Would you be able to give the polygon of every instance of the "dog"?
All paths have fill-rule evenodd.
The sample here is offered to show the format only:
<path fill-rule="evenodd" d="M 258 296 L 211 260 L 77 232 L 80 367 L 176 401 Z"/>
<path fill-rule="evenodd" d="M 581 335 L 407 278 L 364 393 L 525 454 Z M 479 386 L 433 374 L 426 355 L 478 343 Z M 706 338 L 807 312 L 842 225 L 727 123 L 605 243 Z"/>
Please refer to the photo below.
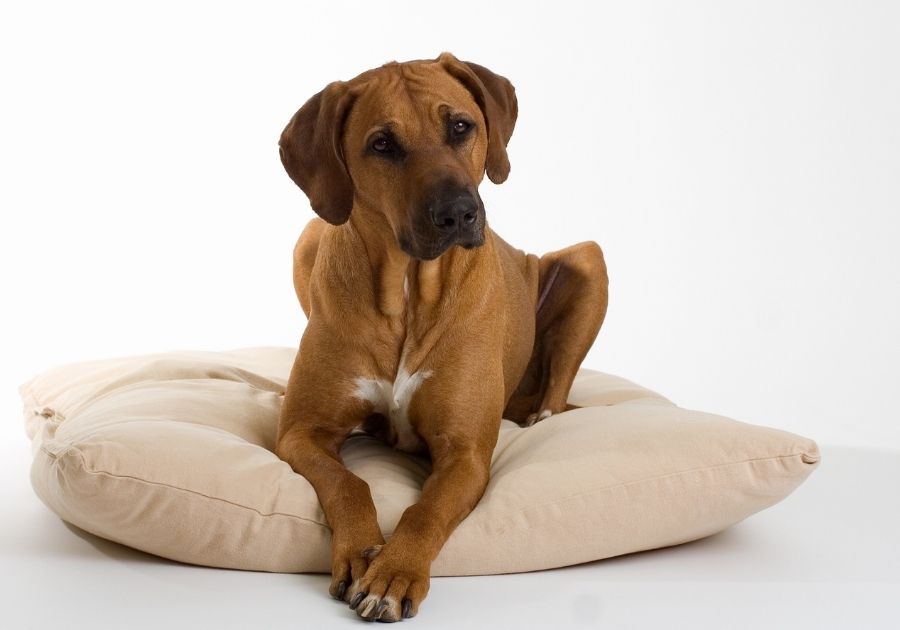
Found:
<path fill-rule="evenodd" d="M 277 432 L 276 454 L 313 485 L 333 534 L 330 593 L 366 620 L 395 621 L 414 616 L 429 590 L 430 565 L 455 527 L 474 509 L 488 485 L 491 459 L 503 417 L 527 427 L 569 408 L 566 401 L 574 376 L 601 328 L 607 309 L 608 281 L 602 249 L 591 240 L 538 257 L 513 248 L 488 227 L 478 188 L 485 175 L 497 185 L 506 180 L 510 170 L 507 148 L 517 119 L 517 99 L 511 82 L 488 69 L 444 53 L 435 60 L 392 62 L 348 80 L 331 83 L 296 111 L 279 139 L 280 157 L 286 172 L 308 197 L 317 216 L 305 226 L 294 249 L 293 280 L 297 296 L 308 321 L 287 386 Z M 404 512 L 392 536 L 385 543 L 368 485 L 342 465 L 339 449 L 350 434 L 361 429 L 400 450 L 430 456 L 432 469 L 418 501 Z"/>

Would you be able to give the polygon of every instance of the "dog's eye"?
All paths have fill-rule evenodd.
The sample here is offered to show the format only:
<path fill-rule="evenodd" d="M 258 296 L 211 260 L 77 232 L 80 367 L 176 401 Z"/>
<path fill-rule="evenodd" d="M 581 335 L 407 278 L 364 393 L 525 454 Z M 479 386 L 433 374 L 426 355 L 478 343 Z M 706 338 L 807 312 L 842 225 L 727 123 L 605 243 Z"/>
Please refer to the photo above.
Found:
<path fill-rule="evenodd" d="M 393 145 L 389 139 L 383 136 L 379 136 L 374 139 L 371 143 L 371 148 L 375 151 L 379 153 L 389 153 L 392 151 Z"/>
<path fill-rule="evenodd" d="M 451 123 L 451 130 L 454 136 L 461 136 L 467 133 L 473 126 L 471 123 L 465 120 L 459 119 Z"/>

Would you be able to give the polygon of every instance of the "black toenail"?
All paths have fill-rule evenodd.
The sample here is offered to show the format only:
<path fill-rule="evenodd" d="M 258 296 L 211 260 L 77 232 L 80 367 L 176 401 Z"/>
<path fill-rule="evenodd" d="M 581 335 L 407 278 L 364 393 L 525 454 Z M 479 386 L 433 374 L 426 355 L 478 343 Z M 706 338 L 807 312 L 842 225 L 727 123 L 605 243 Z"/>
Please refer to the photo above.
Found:
<path fill-rule="evenodd" d="M 346 591 L 347 585 L 346 581 L 341 581 L 338 585 L 336 599 L 342 600 L 344 595 Z"/>
<path fill-rule="evenodd" d="M 375 618 L 379 618 L 388 607 L 388 603 L 386 600 L 382 600 L 378 605 L 375 610 L 373 616 Z"/>
<path fill-rule="evenodd" d="M 403 600 L 402 609 L 402 614 L 403 618 L 411 618 L 411 600 L 407 598 Z"/>
<path fill-rule="evenodd" d="M 350 608 L 355 610 L 361 601 L 366 597 L 367 593 L 359 592 L 353 599 L 349 604 Z"/>

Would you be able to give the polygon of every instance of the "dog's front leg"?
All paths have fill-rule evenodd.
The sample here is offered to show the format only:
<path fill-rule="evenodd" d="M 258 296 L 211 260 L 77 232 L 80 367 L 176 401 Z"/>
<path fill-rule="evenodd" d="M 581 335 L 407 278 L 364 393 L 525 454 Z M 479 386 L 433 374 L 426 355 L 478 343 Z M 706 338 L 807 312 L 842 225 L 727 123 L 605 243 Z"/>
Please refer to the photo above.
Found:
<path fill-rule="evenodd" d="M 315 406 L 303 404 L 304 393 L 309 392 L 300 382 L 300 386 L 289 387 L 283 406 L 275 453 L 289 464 L 295 472 L 305 477 L 315 490 L 332 532 L 332 578 L 329 591 L 333 597 L 347 601 L 356 595 L 358 586 L 368 567 L 368 561 L 363 550 L 383 544 L 384 539 L 377 522 L 376 512 L 368 484 L 348 470 L 340 459 L 339 450 L 349 431 L 348 427 L 353 421 L 338 422 L 331 416 L 318 417 L 311 409 Z M 337 417 L 352 417 L 351 411 L 343 408 Z"/>
<path fill-rule="evenodd" d="M 419 502 L 406 510 L 389 541 L 373 558 L 358 588 L 358 593 L 349 603 L 359 616 L 370 620 L 393 621 L 414 616 L 429 590 L 430 565 L 456 526 L 472 511 L 482 496 L 488 483 L 492 451 L 496 443 L 501 413 L 497 409 L 495 417 L 485 418 L 478 429 L 480 437 L 467 434 L 446 421 L 440 425 L 450 430 L 438 430 L 422 435 L 428 444 L 433 464 L 432 473 L 425 483 Z M 470 416 L 465 419 L 466 425 L 473 420 Z"/>

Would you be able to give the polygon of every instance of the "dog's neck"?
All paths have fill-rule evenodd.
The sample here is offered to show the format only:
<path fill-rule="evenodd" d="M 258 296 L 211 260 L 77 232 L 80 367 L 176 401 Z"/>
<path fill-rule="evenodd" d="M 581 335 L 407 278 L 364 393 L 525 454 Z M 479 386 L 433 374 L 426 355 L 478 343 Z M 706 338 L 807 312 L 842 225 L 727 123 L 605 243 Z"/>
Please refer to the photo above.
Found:
<path fill-rule="evenodd" d="M 386 219 L 381 215 L 366 208 L 354 207 L 347 226 L 359 235 L 359 241 L 365 249 L 366 258 L 373 282 L 373 291 L 379 310 L 387 316 L 398 316 L 404 312 L 404 280 L 413 259 L 400 249 Z"/>
<path fill-rule="evenodd" d="M 372 273 L 373 291 L 377 306 L 381 313 L 389 317 L 401 317 L 406 311 L 411 300 L 417 305 L 428 306 L 437 304 L 443 292 L 457 288 L 457 280 L 476 254 L 476 250 L 466 250 L 455 245 L 434 260 L 426 261 L 413 258 L 402 250 L 387 220 L 380 212 L 354 207 L 347 226 L 359 235 L 359 240 L 365 248 L 369 267 Z"/>

